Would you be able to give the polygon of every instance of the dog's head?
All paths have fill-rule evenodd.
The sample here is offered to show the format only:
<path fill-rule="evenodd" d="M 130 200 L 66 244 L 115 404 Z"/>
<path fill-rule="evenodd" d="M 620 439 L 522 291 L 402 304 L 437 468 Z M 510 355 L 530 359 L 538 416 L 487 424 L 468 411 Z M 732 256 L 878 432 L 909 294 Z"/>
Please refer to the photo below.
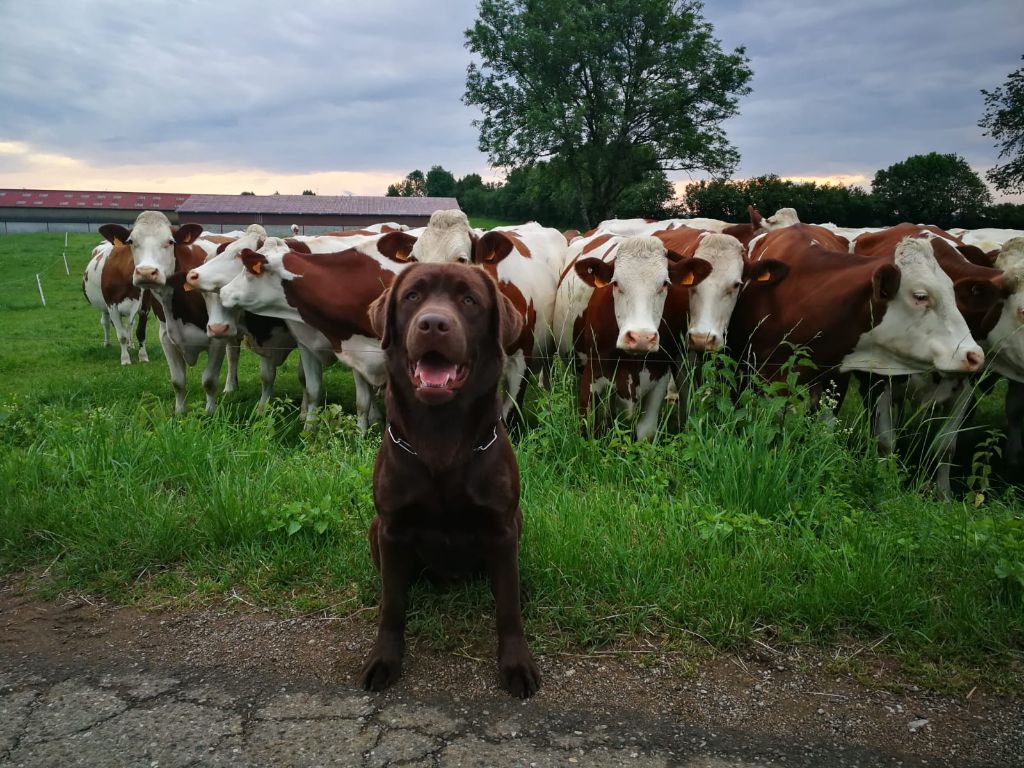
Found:
<path fill-rule="evenodd" d="M 390 387 L 397 387 L 426 405 L 439 405 L 460 398 L 475 398 L 496 391 L 503 367 L 504 349 L 518 339 L 522 322 L 511 301 L 501 293 L 493 279 L 479 267 L 454 264 L 413 264 L 398 275 L 392 285 L 368 308 L 369 319 L 385 350 Z"/>

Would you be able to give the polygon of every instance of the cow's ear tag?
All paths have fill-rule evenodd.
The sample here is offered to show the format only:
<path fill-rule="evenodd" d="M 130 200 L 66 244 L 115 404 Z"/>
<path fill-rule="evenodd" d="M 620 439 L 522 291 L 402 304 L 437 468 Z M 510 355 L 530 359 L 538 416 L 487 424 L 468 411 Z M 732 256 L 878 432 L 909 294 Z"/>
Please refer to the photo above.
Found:
<path fill-rule="evenodd" d="M 595 275 L 594 278 L 594 283 L 595 287 L 600 288 L 606 287 L 609 283 L 600 278 Z"/>
<path fill-rule="evenodd" d="M 186 281 L 183 285 L 183 290 L 186 292 L 190 292 L 194 290 L 193 286 L 187 282 Z"/>
<path fill-rule="evenodd" d="M 771 273 L 768 271 L 763 271 L 756 279 L 757 282 L 767 282 L 771 280 Z"/>
<path fill-rule="evenodd" d="M 694 284 L 694 276 L 692 272 L 687 274 L 685 278 L 679 283 L 684 286 L 689 286 Z"/>
<path fill-rule="evenodd" d="M 125 244 L 120 240 L 121 239 L 115 238 L 114 243 L 114 245 L 119 247 L 120 246 L 121 246 Z"/>
<path fill-rule="evenodd" d="M 254 274 L 259 275 L 263 272 L 263 263 L 258 261 L 252 265 L 251 270 Z"/>

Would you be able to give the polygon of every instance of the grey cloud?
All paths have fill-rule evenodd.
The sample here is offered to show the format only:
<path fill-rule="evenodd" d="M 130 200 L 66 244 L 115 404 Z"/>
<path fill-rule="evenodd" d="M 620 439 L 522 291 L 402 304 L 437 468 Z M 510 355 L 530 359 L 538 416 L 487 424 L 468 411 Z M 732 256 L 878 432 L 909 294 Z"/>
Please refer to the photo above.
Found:
<path fill-rule="evenodd" d="M 471 122 L 478 113 L 460 103 L 468 57 L 462 33 L 474 21 L 475 0 L 348 0 L 341 2 L 97 0 L 86 3 L 38 0 L 0 4 L 0 27 L 6 31 L 0 55 L 0 141 L 13 140 L 98 163 L 213 163 L 283 172 L 424 168 L 438 162 L 458 173 L 487 170 Z M 775 172 L 786 175 L 872 172 L 916 152 L 957 151 L 979 167 L 992 164 L 996 151 L 975 125 L 983 110 L 980 87 L 995 88 L 1019 62 L 1024 23 L 1018 0 L 984 0 L 968 3 L 939 0 L 864 0 L 856 4 L 802 0 L 720 0 L 706 3 L 705 12 L 726 48 L 746 44 L 754 72 L 753 93 L 741 101 L 741 115 L 729 122 L 728 133 L 743 155 L 739 175 Z"/>

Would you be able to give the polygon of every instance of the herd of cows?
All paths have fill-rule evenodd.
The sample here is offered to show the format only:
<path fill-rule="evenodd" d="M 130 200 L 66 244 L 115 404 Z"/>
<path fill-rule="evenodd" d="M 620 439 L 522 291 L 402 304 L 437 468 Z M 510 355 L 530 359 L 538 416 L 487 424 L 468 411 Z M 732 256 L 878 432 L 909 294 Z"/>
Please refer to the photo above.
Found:
<path fill-rule="evenodd" d="M 302 418 L 310 420 L 323 398 L 322 368 L 339 360 L 351 368 L 356 384 L 358 422 L 363 429 L 380 417 L 376 397 L 386 378 L 381 347 L 366 310 L 410 262 L 457 262 L 482 268 L 492 276 L 523 318 L 522 333 L 506 351 L 504 416 L 514 418 L 523 399 L 528 372 L 540 373 L 556 354 L 573 361 L 579 376 L 579 408 L 586 416 L 596 396 L 607 391 L 614 407 L 636 417 L 637 437 L 652 438 L 670 385 L 684 391 L 685 357 L 724 349 L 770 380 L 788 376 L 795 347 L 812 363 L 794 370 L 816 399 L 829 387 L 843 395 L 851 377 L 859 377 L 881 451 L 892 451 L 899 407 L 905 399 L 947 404 L 949 414 L 936 442 L 939 490 L 949 492 L 949 458 L 979 385 L 1006 377 L 1007 464 L 1024 461 L 1024 231 L 945 231 L 935 226 L 903 224 L 883 229 L 854 229 L 801 223 L 792 208 L 765 218 L 751 207 L 749 223 L 732 224 L 711 219 L 609 220 L 588 233 L 565 232 L 532 223 L 478 231 L 460 210 L 436 211 L 427 226 L 414 230 L 388 224 L 316 236 L 270 237 L 260 225 L 225 235 L 206 234 L 196 223 L 173 227 L 161 212 L 142 212 L 131 229 L 111 224 L 99 228 L 103 237 L 85 271 L 84 293 L 100 312 L 105 334 L 113 323 L 121 346 L 121 362 L 128 365 L 132 322 L 139 313 L 139 359 L 145 360 L 145 312 L 155 313 L 179 413 L 185 410 L 186 369 L 207 351 L 203 381 L 208 411 L 214 410 L 222 363 L 228 357 L 227 392 L 237 387 L 237 362 L 242 338 L 261 357 L 262 407 L 272 395 L 276 370 L 294 348 L 299 350 L 303 387 Z"/>

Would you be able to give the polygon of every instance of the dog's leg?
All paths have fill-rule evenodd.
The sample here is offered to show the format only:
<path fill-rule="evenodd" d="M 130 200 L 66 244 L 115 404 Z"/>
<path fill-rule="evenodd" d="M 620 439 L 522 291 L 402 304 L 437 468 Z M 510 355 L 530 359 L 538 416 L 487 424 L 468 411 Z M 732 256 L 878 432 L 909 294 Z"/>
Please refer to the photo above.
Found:
<path fill-rule="evenodd" d="M 518 531 L 510 527 L 504 536 L 494 538 L 489 541 L 488 565 L 492 591 L 496 605 L 496 625 L 498 637 L 498 663 L 501 685 L 512 695 L 522 699 L 532 696 L 540 688 L 540 673 L 526 642 L 522 621 L 518 553 Z"/>
<path fill-rule="evenodd" d="M 378 635 L 374 647 L 363 666 L 360 678 L 361 685 L 365 690 L 380 691 L 394 683 L 401 674 L 408 592 L 416 557 L 408 541 L 390 536 L 385 526 L 378 524 L 375 531 L 371 528 L 371 548 L 376 531 L 376 550 L 382 581 L 382 593 L 379 608 Z"/>

